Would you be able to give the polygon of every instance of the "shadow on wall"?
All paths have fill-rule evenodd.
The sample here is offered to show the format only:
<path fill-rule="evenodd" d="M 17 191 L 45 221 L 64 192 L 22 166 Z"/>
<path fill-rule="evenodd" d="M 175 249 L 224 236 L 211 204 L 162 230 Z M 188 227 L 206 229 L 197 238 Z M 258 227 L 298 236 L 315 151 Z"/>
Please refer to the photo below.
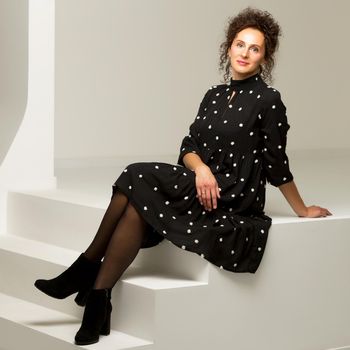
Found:
<path fill-rule="evenodd" d="M 3 161 L 15 137 L 23 118 L 26 107 L 27 101 L 28 71 L 28 0 L 0 0 L 0 46 L 1 50 L 0 71 L 0 151 L 0 166 Z"/>

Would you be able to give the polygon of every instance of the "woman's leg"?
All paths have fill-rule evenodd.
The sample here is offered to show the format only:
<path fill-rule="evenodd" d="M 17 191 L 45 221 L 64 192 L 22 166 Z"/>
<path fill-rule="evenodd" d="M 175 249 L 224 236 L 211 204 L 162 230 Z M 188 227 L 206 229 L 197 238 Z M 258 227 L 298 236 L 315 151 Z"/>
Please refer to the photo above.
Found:
<path fill-rule="evenodd" d="M 119 220 L 122 216 L 128 204 L 128 199 L 123 193 L 115 193 L 111 200 L 98 230 L 93 240 L 85 252 L 80 255 L 79 257 L 71 266 L 58 276 L 49 280 L 39 279 L 35 281 L 35 285 L 39 290 L 52 297 L 62 299 L 74 293 L 79 292 L 75 300 L 78 305 L 85 305 L 87 297 L 96 280 L 101 264 L 101 260 L 105 253 L 110 240 L 115 230 Z"/>
<path fill-rule="evenodd" d="M 94 343 L 98 341 L 100 335 L 108 335 L 110 332 L 110 320 L 112 308 L 111 299 L 111 290 L 126 269 L 135 258 L 141 246 L 146 230 L 147 223 L 143 219 L 136 210 L 132 204 L 128 203 L 124 212 L 119 220 L 115 229 L 109 241 L 102 264 L 99 271 L 93 288 L 88 297 L 85 308 L 81 326 L 75 337 L 75 343 L 79 345 L 86 345 Z"/>
<path fill-rule="evenodd" d="M 147 223 L 145 221 L 136 210 L 132 204 L 128 203 L 126 208 L 116 227 L 110 240 L 100 269 L 95 282 L 94 289 L 105 289 L 112 288 L 116 283 L 126 269 L 132 262 L 135 258 L 141 246 L 144 236 Z"/>
<path fill-rule="evenodd" d="M 107 209 L 101 222 L 98 230 L 93 240 L 87 249 L 84 254 L 88 259 L 92 261 L 99 262 L 105 254 L 108 244 L 121 216 L 122 216 L 128 203 L 128 199 L 122 192 L 117 192 L 113 196 Z"/>

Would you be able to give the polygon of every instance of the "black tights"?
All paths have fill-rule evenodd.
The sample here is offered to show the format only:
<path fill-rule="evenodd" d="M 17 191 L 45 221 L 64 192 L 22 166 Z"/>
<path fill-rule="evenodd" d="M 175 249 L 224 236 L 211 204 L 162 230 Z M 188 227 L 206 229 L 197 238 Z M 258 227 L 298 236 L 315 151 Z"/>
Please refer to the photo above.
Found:
<path fill-rule="evenodd" d="M 84 254 L 89 260 L 95 261 L 99 261 L 104 257 L 102 264 L 94 285 L 94 289 L 112 288 L 135 258 L 141 246 L 145 233 L 146 223 L 136 210 L 132 204 L 128 202 L 128 198 L 123 194 L 117 191 L 112 198 L 95 236 L 93 240 L 87 249 Z"/>

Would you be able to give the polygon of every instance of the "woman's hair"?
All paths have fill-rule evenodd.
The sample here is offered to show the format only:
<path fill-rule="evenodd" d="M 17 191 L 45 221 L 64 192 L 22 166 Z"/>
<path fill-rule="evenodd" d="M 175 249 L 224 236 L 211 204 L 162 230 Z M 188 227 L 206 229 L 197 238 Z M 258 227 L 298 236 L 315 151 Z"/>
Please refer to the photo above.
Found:
<path fill-rule="evenodd" d="M 279 45 L 279 40 L 278 38 L 281 34 L 281 29 L 278 23 L 269 12 L 257 9 L 249 6 L 240 12 L 234 17 L 229 18 L 224 42 L 220 46 L 220 56 L 219 71 L 224 71 L 224 81 L 227 82 L 230 77 L 230 71 L 231 63 L 227 52 L 236 36 L 240 31 L 246 28 L 255 28 L 263 33 L 265 40 L 265 58 L 266 62 L 264 65 L 260 65 L 260 73 L 263 79 L 267 82 L 272 82 L 272 77 L 271 72 L 275 63 L 275 59 L 274 55 Z"/>

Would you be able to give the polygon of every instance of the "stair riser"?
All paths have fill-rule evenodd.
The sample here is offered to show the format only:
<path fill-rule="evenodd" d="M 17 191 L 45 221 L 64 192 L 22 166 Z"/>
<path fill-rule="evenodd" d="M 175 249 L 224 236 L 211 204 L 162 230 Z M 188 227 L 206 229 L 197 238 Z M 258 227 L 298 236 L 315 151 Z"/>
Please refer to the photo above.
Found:
<path fill-rule="evenodd" d="M 7 232 L 12 234 L 30 239 L 36 240 L 66 248 L 81 251 L 88 246 L 97 231 L 100 222 L 104 214 L 104 210 L 77 204 L 75 204 L 18 193 L 10 192 L 8 196 L 8 207 Z"/>
<path fill-rule="evenodd" d="M 238 274 L 231 276 L 225 271 L 210 269 L 210 286 L 221 286 L 220 296 L 216 290 L 216 309 L 221 310 L 219 316 L 213 307 L 210 312 L 215 320 L 217 328 L 221 330 L 223 345 L 233 340 L 238 349 L 257 349 L 257 339 L 267 350 L 266 343 L 269 349 L 293 350 L 298 349 L 328 349 L 350 343 L 349 327 L 350 321 L 350 282 L 349 276 L 350 256 L 349 252 L 350 240 L 350 219 L 326 219 L 311 220 L 307 222 L 273 225 L 269 235 L 267 246 L 260 266 L 255 275 Z M 246 338 L 247 323 L 254 331 L 254 337 Z M 234 338 L 232 332 L 233 328 L 235 332 Z M 240 315 L 237 319 L 233 315 Z M 232 305 L 227 301 L 232 300 Z"/>
<path fill-rule="evenodd" d="M 77 350 L 83 348 L 74 344 L 74 339 L 75 331 L 67 327 L 64 335 L 64 339 L 61 338 L 62 331 L 57 334 L 52 330 L 53 334 L 48 334 L 32 328 L 30 323 L 28 327 L 19 323 L 13 322 L 7 319 L 0 317 L 1 343 L 0 341 L 1 350 L 30 350 L 34 349 L 67 350 Z M 119 336 L 120 340 L 119 344 L 114 338 L 114 341 L 108 337 L 101 336 L 99 343 L 86 347 L 93 349 L 110 349 L 113 344 L 115 349 L 140 350 L 155 350 L 154 344 L 142 345 L 130 345 L 130 339 L 127 340 Z M 33 326 L 36 327 L 35 323 Z"/>
<path fill-rule="evenodd" d="M 56 338 L 43 333 L 38 332 L 30 328 L 24 326 L 20 324 L 9 321 L 0 317 L 0 327 L 2 336 L 1 339 L 1 349 L 8 350 L 42 349 L 59 350 L 77 350 L 78 347 L 72 343 L 71 344 Z"/>
<path fill-rule="evenodd" d="M 62 300 L 52 298 L 39 291 L 34 285 L 35 280 L 40 278 L 49 279 L 58 275 L 63 271 L 65 267 L 60 265 L 54 264 L 49 262 L 4 250 L 0 248 L 0 273 L 1 277 L 0 292 L 56 310 L 80 318 L 83 310 L 75 304 L 73 300 L 75 295 Z"/>
<path fill-rule="evenodd" d="M 154 341 L 155 310 L 156 312 L 155 303 L 157 296 L 162 291 L 158 290 L 153 290 L 122 282 L 117 283 L 113 290 L 113 297 L 112 326 L 113 328 L 128 334 L 145 339 L 150 341 Z"/>

